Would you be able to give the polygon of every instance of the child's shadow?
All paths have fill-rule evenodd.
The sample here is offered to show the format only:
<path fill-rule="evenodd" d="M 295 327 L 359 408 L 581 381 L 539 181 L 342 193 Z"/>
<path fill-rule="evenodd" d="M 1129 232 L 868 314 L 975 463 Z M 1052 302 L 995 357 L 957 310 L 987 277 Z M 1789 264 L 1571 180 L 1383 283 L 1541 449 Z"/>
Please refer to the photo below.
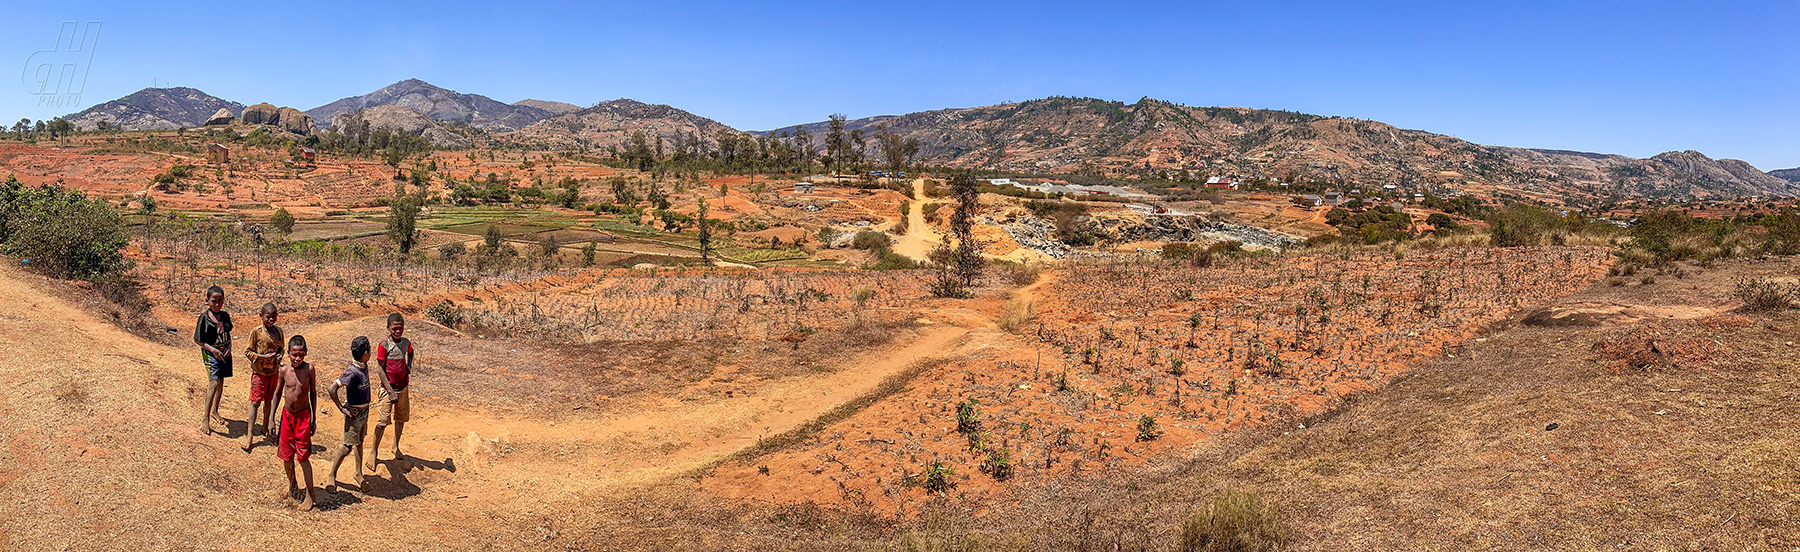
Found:
<path fill-rule="evenodd" d="M 423 490 L 406 475 L 412 472 L 446 472 L 454 475 L 457 470 L 453 459 L 447 458 L 440 462 L 429 461 L 408 456 L 403 458 L 377 461 L 381 466 L 386 467 L 387 478 L 382 478 L 372 474 L 365 475 L 365 494 L 390 500 L 398 500 L 420 494 Z M 428 481 L 438 479 L 432 475 L 419 478 Z"/>
<path fill-rule="evenodd" d="M 329 511 L 360 503 L 364 500 L 349 489 L 357 488 L 353 482 L 347 485 L 341 484 L 336 487 L 335 492 L 327 490 L 322 486 L 315 489 L 315 508 L 320 511 Z M 367 483 L 365 480 L 364 489 L 357 489 L 366 492 Z"/>

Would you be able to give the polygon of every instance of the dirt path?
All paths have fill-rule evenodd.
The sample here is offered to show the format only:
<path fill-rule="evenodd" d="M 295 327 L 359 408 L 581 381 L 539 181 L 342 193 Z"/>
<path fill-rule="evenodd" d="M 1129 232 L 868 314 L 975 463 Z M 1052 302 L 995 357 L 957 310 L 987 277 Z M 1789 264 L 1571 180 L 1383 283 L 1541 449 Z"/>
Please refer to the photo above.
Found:
<path fill-rule="evenodd" d="M 913 181 L 915 199 L 909 210 L 907 232 L 898 241 L 891 250 L 898 254 L 919 261 L 927 260 L 929 251 L 943 241 L 925 220 L 923 213 L 925 206 L 936 202 L 927 198 L 924 188 L 924 178 Z"/>

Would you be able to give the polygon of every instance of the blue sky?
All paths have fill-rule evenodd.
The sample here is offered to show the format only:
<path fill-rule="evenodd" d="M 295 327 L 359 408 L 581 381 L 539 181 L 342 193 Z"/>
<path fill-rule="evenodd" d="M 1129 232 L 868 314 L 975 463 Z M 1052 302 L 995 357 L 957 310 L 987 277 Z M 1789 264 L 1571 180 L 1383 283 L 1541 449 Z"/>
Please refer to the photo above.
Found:
<path fill-rule="evenodd" d="M 36 50 L 51 48 L 62 20 L 103 21 L 80 108 L 40 107 L 40 96 L 0 80 L 0 120 L 48 119 L 155 84 L 190 86 L 230 100 L 310 108 L 409 78 L 509 102 L 533 97 L 585 105 L 621 97 L 674 105 L 740 129 L 761 130 L 821 119 L 839 111 L 854 117 L 1017 101 L 1053 95 L 1088 96 L 1131 102 L 1145 96 L 1187 104 L 1257 107 L 1372 119 L 1487 144 L 1582 150 L 1639 156 L 1686 149 L 1748 161 L 1762 169 L 1800 167 L 1800 0 L 1728 2 L 1009 2 L 678 2 L 485 5 L 448 2 L 118 3 L 8 2 L 0 6 L 0 59 L 21 68 Z"/>

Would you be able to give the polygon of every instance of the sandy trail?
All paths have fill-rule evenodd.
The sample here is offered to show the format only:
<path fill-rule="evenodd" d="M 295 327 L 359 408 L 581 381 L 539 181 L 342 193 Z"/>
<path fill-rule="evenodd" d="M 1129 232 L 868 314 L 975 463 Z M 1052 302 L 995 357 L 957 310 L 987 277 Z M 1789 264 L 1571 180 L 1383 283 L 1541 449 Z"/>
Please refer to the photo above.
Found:
<path fill-rule="evenodd" d="M 925 220 L 923 213 L 925 206 L 937 202 L 926 197 L 924 186 L 924 178 L 913 181 L 914 192 L 913 196 L 920 199 L 914 200 L 909 210 L 907 231 L 892 248 L 893 252 L 918 261 L 928 261 L 929 251 L 943 241 Z"/>

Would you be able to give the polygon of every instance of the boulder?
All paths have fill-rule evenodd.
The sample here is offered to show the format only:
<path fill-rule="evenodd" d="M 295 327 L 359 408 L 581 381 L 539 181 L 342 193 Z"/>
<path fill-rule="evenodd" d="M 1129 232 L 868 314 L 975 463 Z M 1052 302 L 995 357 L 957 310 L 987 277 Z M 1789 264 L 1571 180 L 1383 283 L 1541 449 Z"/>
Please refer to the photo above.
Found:
<path fill-rule="evenodd" d="M 229 109 L 221 108 L 205 121 L 202 126 L 214 126 L 230 124 L 235 117 Z"/>
<path fill-rule="evenodd" d="M 277 110 L 278 120 L 275 124 L 288 131 L 302 135 L 310 135 L 316 132 L 317 128 L 309 115 L 297 109 L 290 107 L 282 107 Z"/>
<path fill-rule="evenodd" d="M 279 123 L 279 111 L 277 107 L 265 102 L 256 104 L 248 107 L 244 110 L 240 117 L 243 122 L 247 124 L 276 125 Z"/>

